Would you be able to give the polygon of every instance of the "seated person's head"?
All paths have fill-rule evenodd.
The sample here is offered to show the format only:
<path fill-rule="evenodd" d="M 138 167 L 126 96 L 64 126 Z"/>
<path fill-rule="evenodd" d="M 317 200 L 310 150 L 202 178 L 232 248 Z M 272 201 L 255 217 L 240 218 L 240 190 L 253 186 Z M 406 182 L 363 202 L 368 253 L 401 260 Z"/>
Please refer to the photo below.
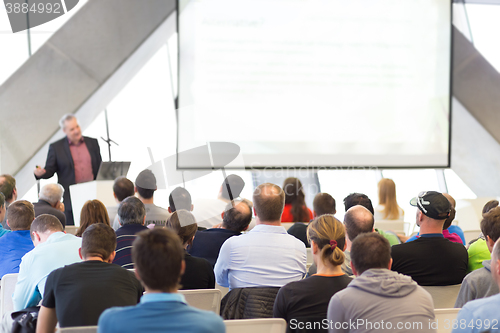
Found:
<path fill-rule="evenodd" d="M 170 193 L 169 198 L 169 206 L 168 211 L 171 213 L 175 212 L 178 209 L 183 209 L 188 211 L 192 211 L 193 209 L 192 201 L 190 193 L 186 189 L 181 187 L 177 187 Z"/>
<path fill-rule="evenodd" d="M 357 277 L 369 269 L 390 269 L 392 262 L 390 244 L 386 238 L 377 233 L 365 233 L 360 235 L 353 241 L 350 254 L 351 256 L 351 264 L 353 272 Z"/>
<path fill-rule="evenodd" d="M 250 223 L 252 218 L 252 214 L 251 207 L 247 200 L 237 200 L 231 202 L 227 204 L 224 214 L 222 224 L 225 229 L 231 230 L 237 232 L 241 232 L 247 229 Z"/>
<path fill-rule="evenodd" d="M 346 245 L 345 240 L 345 230 L 343 224 L 332 215 L 328 214 L 324 214 L 316 218 L 311 222 L 309 224 L 307 230 L 307 238 L 312 248 L 313 254 L 319 251 L 319 257 L 322 261 L 324 265 L 331 266 L 337 266 L 342 264 L 345 260 L 344 251 Z"/>
<path fill-rule="evenodd" d="M 0 221 L 3 221 L 5 217 L 6 213 L 5 202 L 5 197 L 3 193 L 1 191 L 0 194 Z"/>
<path fill-rule="evenodd" d="M 115 257 L 116 241 L 116 235 L 113 229 L 108 225 L 101 223 L 97 223 L 89 226 L 84 232 L 82 236 L 82 245 L 80 251 L 81 258 L 85 260 L 89 260 L 92 258 L 99 258 L 106 262 L 111 263 Z"/>
<path fill-rule="evenodd" d="M 347 211 L 352 207 L 358 205 L 360 205 L 364 207 L 369 210 L 373 215 L 374 213 L 374 209 L 371 201 L 367 195 L 360 193 L 351 193 L 351 194 L 344 198 L 344 201 L 345 211 Z"/>
<path fill-rule="evenodd" d="M 118 217 L 119 221 L 122 226 L 128 224 L 137 224 L 144 225 L 146 213 L 145 206 L 142 201 L 134 196 L 129 196 L 120 202 L 118 209 Z"/>
<path fill-rule="evenodd" d="M 325 214 L 329 214 L 333 215 L 336 214 L 336 204 L 335 200 L 330 194 L 326 193 L 318 193 L 315 197 L 313 201 L 313 208 L 315 216 L 320 216 Z"/>
<path fill-rule="evenodd" d="M 348 209 L 344 217 L 344 223 L 347 235 L 350 241 L 353 241 L 359 234 L 373 232 L 374 230 L 374 217 L 369 210 L 359 204 Z"/>
<path fill-rule="evenodd" d="M 245 183 L 241 177 L 233 174 L 229 175 L 229 177 L 228 175 L 221 186 L 221 194 L 220 192 L 221 197 L 227 200 L 233 200 L 239 197 L 245 185 Z"/>
<path fill-rule="evenodd" d="M 284 207 L 285 201 L 285 194 L 283 190 L 277 185 L 270 183 L 263 183 L 256 188 L 253 194 L 253 199 L 254 209 L 257 217 L 259 221 L 264 222 L 280 222 Z"/>
<path fill-rule="evenodd" d="M 157 188 L 157 181 L 155 176 L 151 170 L 147 169 L 141 171 L 137 177 L 135 183 L 135 187 L 140 197 L 147 199 L 151 199 L 153 196 Z"/>
<path fill-rule="evenodd" d="M 491 252 L 495 243 L 500 237 L 500 208 L 498 205 L 497 207 L 490 209 L 487 213 L 483 214 L 483 217 L 480 223 L 480 227 L 483 234 L 486 240 L 486 242 L 490 251 Z"/>
<path fill-rule="evenodd" d="M 62 224 L 59 219 L 52 215 L 48 214 L 42 214 L 37 217 L 32 221 L 30 229 L 31 237 L 35 247 L 40 244 L 46 241 L 50 235 L 56 232 L 63 232 L 64 228 Z"/>
<path fill-rule="evenodd" d="M 443 226 L 443 230 L 448 229 L 451 225 L 456 215 L 456 211 L 454 207 L 452 205 L 449 216 L 445 221 Z"/>
<path fill-rule="evenodd" d="M 127 178 L 123 176 L 120 176 L 115 179 L 113 186 L 113 192 L 118 202 L 122 201 L 126 198 L 134 195 L 134 184 Z"/>
<path fill-rule="evenodd" d="M 32 223 L 35 217 L 34 207 L 31 203 L 25 200 L 16 201 L 9 205 L 9 208 L 7 212 L 7 223 L 13 231 L 24 230 L 30 230 L 31 223 Z"/>
<path fill-rule="evenodd" d="M 39 194 L 39 200 L 43 200 L 47 202 L 52 206 L 55 207 L 61 200 L 64 194 L 64 188 L 59 184 L 48 184 L 44 186 L 43 186 Z"/>
<path fill-rule="evenodd" d="M 416 222 L 419 227 L 423 223 L 433 226 L 439 226 L 442 228 L 446 220 L 450 217 L 450 213 L 452 209 L 452 206 L 450 202 L 442 193 L 434 191 L 422 191 L 418 196 L 411 199 L 410 204 L 413 206 L 418 208 L 417 211 Z"/>
<path fill-rule="evenodd" d="M 195 235 L 198 228 L 195 217 L 189 211 L 180 209 L 175 211 L 167 220 L 166 227 L 176 232 L 181 240 L 184 247 L 192 244 Z"/>
<path fill-rule="evenodd" d="M 86 229 L 91 225 L 97 223 L 103 223 L 110 226 L 109 215 L 106 208 L 102 202 L 96 199 L 92 200 L 88 200 L 84 205 L 81 210 L 80 217 L 80 226 L 77 231 L 76 236 L 81 237 Z"/>
<path fill-rule="evenodd" d="M 15 178 L 10 175 L 6 174 L 2 174 L 1 176 L 0 174 L 0 191 L 4 194 L 6 202 L 12 202 L 12 201 L 17 199 L 17 195 L 16 182 Z"/>
<path fill-rule="evenodd" d="M 133 244 L 132 253 L 132 257 L 134 264 L 137 277 L 148 291 L 174 292 L 178 289 L 180 278 L 184 271 L 184 250 L 179 238 L 173 231 L 166 228 L 155 228 L 157 229 L 143 231 L 137 234 L 137 237 Z"/>
<path fill-rule="evenodd" d="M 483 215 L 493 208 L 494 208 L 499 206 L 499 201 L 497 200 L 489 200 L 484 206 L 482 212 Z"/>

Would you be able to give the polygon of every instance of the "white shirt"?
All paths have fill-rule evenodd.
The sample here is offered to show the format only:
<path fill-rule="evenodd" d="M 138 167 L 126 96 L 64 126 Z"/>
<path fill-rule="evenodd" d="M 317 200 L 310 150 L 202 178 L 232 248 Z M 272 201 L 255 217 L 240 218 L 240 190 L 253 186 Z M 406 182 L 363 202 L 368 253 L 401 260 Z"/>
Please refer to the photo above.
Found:
<path fill-rule="evenodd" d="M 305 246 L 303 242 L 288 234 L 284 227 L 259 224 L 246 234 L 229 238 L 222 246 L 214 270 L 217 283 L 224 287 L 235 288 L 258 287 L 281 287 L 288 283 L 302 279 L 306 272 L 306 263 L 307 259 Z"/>

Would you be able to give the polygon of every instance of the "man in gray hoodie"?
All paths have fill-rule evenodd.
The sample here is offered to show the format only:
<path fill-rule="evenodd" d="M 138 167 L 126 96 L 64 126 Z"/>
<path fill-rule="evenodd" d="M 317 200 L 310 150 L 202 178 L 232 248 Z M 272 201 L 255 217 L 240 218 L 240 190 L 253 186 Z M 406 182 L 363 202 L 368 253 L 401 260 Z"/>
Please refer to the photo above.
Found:
<path fill-rule="evenodd" d="M 499 289 L 497 283 L 493 280 L 491 272 L 491 260 L 486 260 L 482 262 L 484 267 L 471 272 L 463 280 L 460 291 L 455 304 L 455 308 L 460 308 L 469 301 L 494 295 L 499 293 Z M 483 218 L 480 225 L 482 232 L 486 239 L 486 243 L 491 254 L 495 243 L 500 237 L 500 207 L 495 207 L 483 215 Z"/>
<path fill-rule="evenodd" d="M 433 301 L 429 293 L 421 287 L 409 277 L 390 270 L 392 262 L 390 244 L 384 237 L 376 233 L 365 233 L 360 235 L 353 241 L 351 249 L 351 262 L 353 273 L 357 276 L 345 289 L 335 294 L 330 301 L 327 315 L 329 332 L 436 332 Z"/>

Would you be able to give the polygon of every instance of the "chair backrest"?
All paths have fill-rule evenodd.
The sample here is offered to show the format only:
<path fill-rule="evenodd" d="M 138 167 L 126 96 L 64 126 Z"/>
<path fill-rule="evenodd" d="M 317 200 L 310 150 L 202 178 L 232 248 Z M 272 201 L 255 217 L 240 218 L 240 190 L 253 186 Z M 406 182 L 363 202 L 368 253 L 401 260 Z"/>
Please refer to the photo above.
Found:
<path fill-rule="evenodd" d="M 442 286 L 421 286 L 430 293 L 433 299 L 435 309 L 453 308 L 457 298 L 459 292 L 461 287 L 461 284 L 456 285 Z"/>
<path fill-rule="evenodd" d="M 385 231 L 392 231 L 396 233 L 397 234 L 405 234 L 405 222 L 402 220 L 379 220 L 374 222 L 374 228 L 379 229 Z"/>
<path fill-rule="evenodd" d="M 66 233 L 76 235 L 76 233 L 79 227 L 78 226 L 68 225 L 64 227 L 66 228 L 65 229 Z"/>
<path fill-rule="evenodd" d="M 292 222 L 284 222 L 280 224 L 283 226 L 287 231 L 294 223 Z"/>
<path fill-rule="evenodd" d="M 7 274 L 2 277 L 0 284 L 0 313 L 2 318 L 5 313 L 13 312 L 13 306 L 12 295 L 14 292 L 15 286 L 17 282 L 18 276 L 18 272 L 13 274 Z"/>
<path fill-rule="evenodd" d="M 222 294 L 220 290 L 216 289 L 200 289 L 196 290 L 179 290 L 178 292 L 184 296 L 188 304 L 196 308 L 203 310 L 212 311 L 218 315 L 220 313 L 220 309 Z"/>
<path fill-rule="evenodd" d="M 63 333 L 67 332 L 76 333 L 97 333 L 97 326 L 79 326 L 81 327 L 76 327 L 60 328 L 55 332 L 57 333 Z"/>
<path fill-rule="evenodd" d="M 452 332 L 453 320 L 456 319 L 458 313 L 460 309 L 461 308 L 448 308 L 444 309 L 435 309 L 435 319 L 437 331 L 437 333 L 448 333 Z"/>
<path fill-rule="evenodd" d="M 222 299 L 229 291 L 229 288 L 225 287 L 223 287 L 219 285 L 216 282 L 215 287 L 215 289 L 217 289 L 221 291 L 221 295 Z"/>
<path fill-rule="evenodd" d="M 225 320 L 224 323 L 226 327 L 226 333 L 286 333 L 287 324 L 285 320 L 281 318 L 267 318 L 265 319 L 245 319 Z"/>
<path fill-rule="evenodd" d="M 310 248 L 306 248 L 307 260 L 307 264 L 312 264 L 314 262 L 313 259 L 312 249 Z"/>

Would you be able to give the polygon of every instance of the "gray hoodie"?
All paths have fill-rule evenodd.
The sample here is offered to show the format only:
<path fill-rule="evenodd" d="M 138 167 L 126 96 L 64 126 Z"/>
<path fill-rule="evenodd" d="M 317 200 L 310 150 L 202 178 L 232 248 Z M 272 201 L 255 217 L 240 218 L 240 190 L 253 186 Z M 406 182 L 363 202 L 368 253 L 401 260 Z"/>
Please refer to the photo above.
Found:
<path fill-rule="evenodd" d="M 369 269 L 350 283 L 347 288 L 335 294 L 330 301 L 328 309 L 329 332 L 436 332 L 436 329 L 431 328 L 434 317 L 433 303 L 431 295 L 409 277 L 386 269 Z"/>
<path fill-rule="evenodd" d="M 486 260 L 482 262 L 484 267 L 473 271 L 466 276 L 463 281 L 454 308 L 462 308 L 468 301 L 491 296 L 499 293 L 499 289 L 497 283 L 493 279 L 491 273 L 491 260 Z"/>

